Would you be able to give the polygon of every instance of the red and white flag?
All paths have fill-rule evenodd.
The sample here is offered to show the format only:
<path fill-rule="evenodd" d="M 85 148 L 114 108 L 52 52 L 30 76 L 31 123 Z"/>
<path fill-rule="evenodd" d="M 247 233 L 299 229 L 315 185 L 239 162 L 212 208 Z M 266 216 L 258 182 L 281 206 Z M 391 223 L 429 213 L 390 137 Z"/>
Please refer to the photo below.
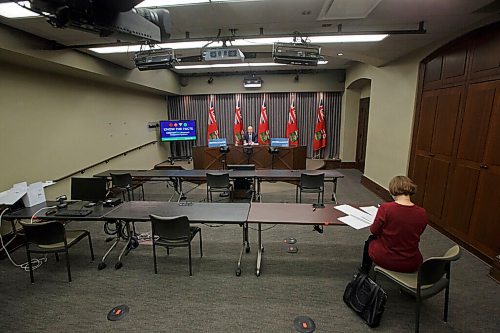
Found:
<path fill-rule="evenodd" d="M 209 111 L 208 123 L 207 134 L 207 140 L 217 139 L 219 138 L 219 134 L 216 120 L 215 115 L 214 104 L 213 97 L 210 98 Z"/>
<path fill-rule="evenodd" d="M 233 129 L 234 135 L 234 141 L 235 145 L 239 145 L 243 143 L 243 137 L 244 133 L 243 124 L 240 105 L 239 97 L 236 97 L 235 117 L 234 122 L 234 131 Z"/>
<path fill-rule="evenodd" d="M 265 95 L 264 95 L 262 104 L 261 109 L 261 113 L 259 122 L 258 133 L 258 143 L 261 144 L 265 145 L 269 144 L 269 126 L 267 114 L 267 110 L 265 98 Z"/>
<path fill-rule="evenodd" d="M 289 145 L 292 146 L 298 146 L 299 143 L 298 138 L 298 127 L 296 114 L 295 103 L 295 97 L 296 96 L 292 95 L 291 100 L 291 104 L 289 114 L 286 131 L 286 136 L 289 140 Z"/>
<path fill-rule="evenodd" d="M 320 103 L 318 108 L 318 112 L 314 132 L 313 146 L 313 150 L 316 151 L 326 147 L 327 141 L 326 128 L 326 124 L 324 112 L 324 108 L 323 99 L 321 95 Z"/>

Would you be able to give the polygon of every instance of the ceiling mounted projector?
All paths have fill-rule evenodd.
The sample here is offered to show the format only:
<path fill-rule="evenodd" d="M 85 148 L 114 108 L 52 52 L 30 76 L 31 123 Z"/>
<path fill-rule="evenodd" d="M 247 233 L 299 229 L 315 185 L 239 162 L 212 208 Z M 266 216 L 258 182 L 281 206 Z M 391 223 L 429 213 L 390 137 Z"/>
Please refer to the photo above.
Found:
<path fill-rule="evenodd" d="M 247 88 L 260 88 L 262 85 L 263 80 L 259 77 L 251 76 L 253 77 L 244 78 L 243 83 L 244 87 Z"/>
<path fill-rule="evenodd" d="M 169 11 L 165 9 L 133 8 L 143 0 L 48 0 L 30 0 L 30 10 L 47 17 L 50 24 L 58 28 L 71 28 L 97 34 L 103 37 L 113 37 L 118 41 L 137 42 L 145 41 L 154 43 L 165 42 L 170 38 L 171 30 L 171 23 Z"/>
<path fill-rule="evenodd" d="M 137 52 L 134 57 L 134 61 L 137 68 L 141 71 L 160 69 L 169 69 L 173 67 L 179 61 L 175 58 L 173 49 L 159 49 L 157 50 L 150 50 Z"/>
<path fill-rule="evenodd" d="M 208 48 L 202 51 L 202 55 L 203 61 L 239 61 L 243 62 L 245 58 L 244 54 L 240 49 L 236 48 L 228 48 L 225 47 L 221 48 Z"/>
<path fill-rule="evenodd" d="M 278 63 L 296 65 L 317 66 L 319 61 L 325 59 L 321 55 L 321 47 L 318 45 L 299 43 L 273 43 L 273 50 L 272 54 L 274 62 Z"/>

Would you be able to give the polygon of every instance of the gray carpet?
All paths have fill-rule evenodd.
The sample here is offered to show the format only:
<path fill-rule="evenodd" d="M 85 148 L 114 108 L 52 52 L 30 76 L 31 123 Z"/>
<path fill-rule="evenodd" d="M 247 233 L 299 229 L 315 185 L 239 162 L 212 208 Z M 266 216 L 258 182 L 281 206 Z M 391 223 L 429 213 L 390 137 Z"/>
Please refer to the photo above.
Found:
<path fill-rule="evenodd" d="M 108 268 L 98 272 L 97 262 L 91 263 L 87 244 L 83 241 L 70 251 L 73 283 L 67 283 L 64 262 L 57 263 L 53 257 L 35 272 L 35 285 L 30 285 L 28 273 L 14 267 L 6 260 L 0 261 L 0 332 L 141 332 L 293 332 L 293 319 L 300 314 L 312 317 L 317 325 L 317 332 L 368 332 L 372 331 L 343 304 L 342 297 L 345 286 L 360 263 L 363 242 L 369 234 L 368 230 L 357 231 L 347 227 L 328 227 L 322 235 L 312 231 L 312 227 L 269 225 L 263 235 L 265 249 L 261 277 L 255 277 L 256 231 L 250 230 L 252 251 L 244 256 L 242 277 L 235 277 L 235 269 L 241 241 L 241 228 L 237 226 L 211 227 L 203 225 L 204 257 L 200 259 L 198 247 L 193 245 L 193 277 L 188 276 L 187 249 L 174 249 L 168 258 L 163 250 L 158 262 L 159 274 L 153 274 L 151 247 L 143 244 L 129 254 L 120 270 L 112 268 L 118 254 L 116 250 L 108 261 Z M 452 266 L 452 281 L 449 320 L 447 324 L 442 322 L 443 294 L 425 301 L 422 308 L 421 332 L 500 332 L 500 286 L 488 277 L 488 267 L 465 250 L 462 258 Z M 380 279 L 389 297 L 382 323 L 375 331 L 384 332 L 412 332 L 414 327 L 414 300 L 398 292 L 398 288 L 385 280 Z M 347 177 L 339 181 L 338 202 L 371 204 L 380 203 L 379 199 L 359 184 L 360 173 L 354 170 L 341 170 Z M 451 245 L 451 241 L 429 226 L 422 237 L 421 246 L 424 256 L 440 254 Z M 265 183 L 263 189 L 265 202 L 294 202 L 295 186 L 283 183 Z M 97 258 L 103 255 L 108 244 L 100 223 L 72 222 L 70 228 L 86 228 L 91 230 Z M 162 183 L 147 183 L 146 198 L 152 200 L 169 199 L 173 191 Z M 120 322 L 110 322 L 105 318 L 109 310 L 118 304 L 126 304 L 131 308 L 128 316 Z M 201 202 L 205 195 L 205 187 L 187 184 L 188 200 Z M 282 240 L 290 235 L 298 238 L 298 254 L 287 254 L 282 247 Z M 24 249 L 19 249 L 12 256 L 18 262 L 26 261 Z M 148 226 L 138 224 L 139 231 L 148 232 Z M 326 198 L 330 198 L 331 186 L 327 186 Z M 313 202 L 314 194 L 305 199 Z"/>

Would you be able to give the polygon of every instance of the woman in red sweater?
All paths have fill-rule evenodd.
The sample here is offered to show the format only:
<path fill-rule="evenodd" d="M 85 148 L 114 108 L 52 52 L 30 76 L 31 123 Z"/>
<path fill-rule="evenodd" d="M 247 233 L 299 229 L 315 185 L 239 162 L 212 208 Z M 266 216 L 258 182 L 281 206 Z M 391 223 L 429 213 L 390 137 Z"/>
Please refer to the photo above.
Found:
<path fill-rule="evenodd" d="M 420 236 L 424 231 L 428 221 L 426 211 L 412 202 L 410 198 L 416 191 L 416 186 L 407 176 L 396 176 L 390 181 L 389 188 L 390 193 L 394 198 L 394 202 L 384 203 L 379 208 L 373 224 L 370 228 L 372 234 L 365 243 L 361 271 L 367 273 L 370 271 L 373 262 L 377 265 L 390 270 L 408 273 L 417 271 L 422 263 L 423 259 L 418 247 Z"/>

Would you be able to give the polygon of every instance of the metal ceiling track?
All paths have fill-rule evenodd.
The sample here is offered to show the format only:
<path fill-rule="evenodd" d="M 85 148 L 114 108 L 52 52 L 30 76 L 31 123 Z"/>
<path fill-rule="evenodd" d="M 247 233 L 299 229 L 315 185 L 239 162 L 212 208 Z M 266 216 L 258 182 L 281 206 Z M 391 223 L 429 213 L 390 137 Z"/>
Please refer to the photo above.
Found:
<path fill-rule="evenodd" d="M 297 32 L 286 34 L 264 34 L 264 29 L 260 27 L 260 34 L 242 36 L 234 34 L 235 29 L 231 29 L 232 35 L 230 36 L 225 36 L 193 37 L 189 37 L 189 32 L 185 33 L 188 38 L 180 39 L 169 39 L 168 43 L 196 41 L 219 41 L 230 42 L 236 39 L 269 38 L 289 37 L 306 38 L 310 36 L 332 36 L 355 35 L 387 34 L 390 35 L 410 35 L 425 34 L 424 21 L 419 21 L 417 29 L 380 30 L 374 31 L 343 31 L 342 23 L 337 26 L 337 31 L 329 32 L 307 33 Z M 116 42 L 114 43 L 106 43 L 70 45 L 62 45 L 58 43 L 54 44 L 54 49 L 78 49 L 98 47 L 135 45 L 140 43 L 124 42 Z"/>

